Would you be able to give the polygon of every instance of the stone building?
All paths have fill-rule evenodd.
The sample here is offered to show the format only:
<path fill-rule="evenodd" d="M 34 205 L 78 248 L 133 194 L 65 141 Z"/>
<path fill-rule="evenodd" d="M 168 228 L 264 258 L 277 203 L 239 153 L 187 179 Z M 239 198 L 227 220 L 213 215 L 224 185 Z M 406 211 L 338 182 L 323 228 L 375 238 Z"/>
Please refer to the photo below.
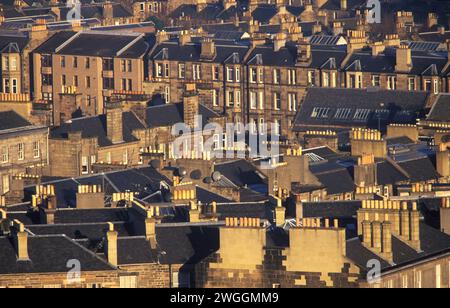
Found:
<path fill-rule="evenodd" d="M 105 110 L 106 114 L 96 116 L 77 118 L 64 123 L 62 125 L 51 130 L 49 142 L 50 154 L 50 174 L 54 176 L 76 176 L 89 174 L 95 172 L 94 165 L 116 165 L 122 169 L 128 166 L 137 166 L 140 162 L 140 151 L 147 146 L 147 132 L 146 127 L 133 112 L 123 112 L 117 104 L 110 103 Z"/>
<path fill-rule="evenodd" d="M 33 125 L 14 111 L 5 111 L 0 113 L 0 147 L 1 151 L 0 162 L 0 177 L 1 175 L 0 195 L 6 196 L 7 202 L 20 202 L 23 197 L 23 181 L 20 179 L 29 176 L 42 176 L 48 166 L 49 161 L 48 144 L 48 128 L 45 126 L 39 126 Z"/>
<path fill-rule="evenodd" d="M 144 57 L 150 46 L 148 39 L 142 34 L 115 34 L 107 32 L 89 31 L 85 32 L 58 32 L 33 52 L 34 86 L 34 99 L 47 101 L 52 107 L 54 125 L 58 125 L 75 116 L 83 115 L 92 116 L 104 113 L 105 103 L 109 101 L 114 89 L 129 92 L 142 92 L 142 84 L 145 78 Z M 91 44 L 94 40 L 98 44 Z"/>

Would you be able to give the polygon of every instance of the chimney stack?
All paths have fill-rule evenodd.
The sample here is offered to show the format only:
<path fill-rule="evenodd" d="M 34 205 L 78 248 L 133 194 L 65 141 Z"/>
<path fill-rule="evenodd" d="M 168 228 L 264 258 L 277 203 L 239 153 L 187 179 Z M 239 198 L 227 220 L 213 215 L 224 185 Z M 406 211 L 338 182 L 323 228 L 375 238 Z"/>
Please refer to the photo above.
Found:
<path fill-rule="evenodd" d="M 106 234 L 106 240 L 105 251 L 107 258 L 108 262 L 113 265 L 116 266 L 118 265 L 118 252 L 117 248 L 118 240 L 118 232 L 114 230 L 114 224 L 108 221 L 108 225 L 109 229 Z"/>
<path fill-rule="evenodd" d="M 377 56 L 385 51 L 386 46 L 380 41 L 376 42 L 374 42 L 372 46 L 372 56 Z"/>
<path fill-rule="evenodd" d="M 450 169 L 449 152 L 446 144 L 444 143 L 443 143 L 439 145 L 439 148 L 436 154 L 436 165 L 438 173 L 443 177 L 448 178 L 450 177 Z"/>
<path fill-rule="evenodd" d="M 354 176 L 355 184 L 359 187 L 377 186 L 377 166 L 375 162 L 375 157 L 373 153 L 367 154 L 368 153 L 363 153 L 362 157 L 358 158 L 358 164 L 354 168 Z"/>
<path fill-rule="evenodd" d="M 298 41 L 297 48 L 297 58 L 296 60 L 297 64 L 303 64 L 307 65 L 311 60 L 311 44 L 305 39 L 303 38 Z"/>
<path fill-rule="evenodd" d="M 376 252 L 381 253 L 382 249 L 382 224 L 380 221 L 376 220 L 372 222 L 373 235 L 372 233 L 373 241 L 373 247 L 372 247 Z"/>
<path fill-rule="evenodd" d="M 78 191 L 76 195 L 76 207 L 80 209 L 84 209 L 103 208 L 105 207 L 104 201 L 105 195 L 102 189 L 102 185 L 78 185 Z"/>
<path fill-rule="evenodd" d="M 285 222 L 286 218 L 286 210 L 283 206 L 283 201 L 281 198 L 275 197 L 276 202 L 277 202 L 275 210 L 275 221 L 277 226 L 283 226 Z"/>
<path fill-rule="evenodd" d="M 199 123 L 195 120 L 198 118 L 199 112 L 199 99 L 195 84 L 186 84 L 183 99 L 183 117 L 184 123 L 192 129 L 197 128 Z"/>
<path fill-rule="evenodd" d="M 447 198 L 442 198 L 442 202 L 440 210 L 440 227 L 441 231 L 449 235 L 450 235 L 450 198 L 446 197 Z"/>
<path fill-rule="evenodd" d="M 190 207 L 189 214 L 189 222 L 200 222 L 200 218 L 201 210 L 198 205 L 194 201 L 190 201 L 189 203 Z"/>
<path fill-rule="evenodd" d="M 401 44 L 396 50 L 396 64 L 395 68 L 396 72 L 405 73 L 410 72 L 412 68 L 412 58 L 411 49 L 407 46 L 409 45 Z"/>
<path fill-rule="evenodd" d="M 402 204 L 402 208 L 400 212 L 401 228 L 401 234 L 400 234 L 404 240 L 408 241 L 410 238 L 410 215 L 407 202 L 403 202 Z"/>
<path fill-rule="evenodd" d="M 345 11 L 346 9 L 347 11 L 348 7 L 347 0 L 341 0 L 340 2 L 340 6 L 341 10 Z"/>
<path fill-rule="evenodd" d="M 156 35 L 156 43 L 159 44 L 163 43 L 164 42 L 169 40 L 170 39 L 169 35 L 166 31 L 162 30 L 160 31 L 158 31 Z"/>
<path fill-rule="evenodd" d="M 183 46 L 186 45 L 191 42 L 191 35 L 189 31 L 190 30 L 184 30 L 180 32 L 179 37 L 179 45 Z"/>
<path fill-rule="evenodd" d="M 146 238 L 149 242 L 152 249 L 156 249 L 157 248 L 156 235 L 156 220 L 153 216 L 153 207 L 151 211 L 147 211 L 147 217 L 145 220 L 145 228 Z"/>
<path fill-rule="evenodd" d="M 114 144 L 123 143 L 123 115 L 120 103 L 108 103 L 106 106 L 107 138 Z"/>
<path fill-rule="evenodd" d="M 204 59 L 208 60 L 212 60 L 214 59 L 216 55 L 216 51 L 215 42 L 210 38 L 204 38 L 201 44 L 201 58 Z"/>
<path fill-rule="evenodd" d="M 413 202 L 412 207 L 412 209 L 410 213 L 410 226 L 411 224 L 410 233 L 410 238 L 411 244 L 416 250 L 420 250 L 420 214 L 418 208 L 417 202 Z"/>
<path fill-rule="evenodd" d="M 274 51 L 277 52 L 282 48 L 285 47 L 286 43 L 286 34 L 284 33 L 277 33 L 275 37 L 273 42 L 274 44 Z"/>
<path fill-rule="evenodd" d="M 14 236 L 14 240 L 16 251 L 18 257 L 18 261 L 29 261 L 28 246 L 28 233 L 25 231 L 24 224 L 17 220 L 13 221 Z"/>

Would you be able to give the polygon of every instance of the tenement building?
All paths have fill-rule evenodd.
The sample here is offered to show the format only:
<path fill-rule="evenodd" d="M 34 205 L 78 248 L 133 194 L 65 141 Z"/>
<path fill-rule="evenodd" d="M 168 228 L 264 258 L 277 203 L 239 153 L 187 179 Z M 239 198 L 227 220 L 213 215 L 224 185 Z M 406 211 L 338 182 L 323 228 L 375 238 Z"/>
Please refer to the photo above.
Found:
<path fill-rule="evenodd" d="M 112 94 L 113 90 L 120 90 L 128 92 L 141 92 L 144 78 L 144 57 L 150 46 L 146 36 L 137 34 L 115 34 L 107 32 L 89 31 L 85 32 L 60 32 L 54 35 L 33 52 L 34 84 L 34 99 L 47 101 L 52 106 L 54 126 L 79 115 L 93 116 L 104 113 L 104 108 Z"/>

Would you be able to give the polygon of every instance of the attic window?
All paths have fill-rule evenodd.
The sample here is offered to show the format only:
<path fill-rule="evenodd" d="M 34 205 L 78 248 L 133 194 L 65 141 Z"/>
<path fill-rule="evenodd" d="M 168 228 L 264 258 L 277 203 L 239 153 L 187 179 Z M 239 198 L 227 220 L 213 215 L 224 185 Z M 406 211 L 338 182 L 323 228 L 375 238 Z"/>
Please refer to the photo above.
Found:
<path fill-rule="evenodd" d="M 352 109 L 350 108 L 339 108 L 336 113 L 335 116 L 336 119 L 349 119 L 351 115 L 352 111 Z"/>
<path fill-rule="evenodd" d="M 357 109 L 355 113 L 354 118 L 356 120 L 362 120 L 360 121 L 366 120 L 368 119 L 371 112 L 371 110 L 369 109 Z"/>
<path fill-rule="evenodd" d="M 317 107 L 315 108 L 314 108 L 312 113 L 311 116 L 313 118 L 328 118 L 331 110 L 330 108 L 321 108 Z"/>

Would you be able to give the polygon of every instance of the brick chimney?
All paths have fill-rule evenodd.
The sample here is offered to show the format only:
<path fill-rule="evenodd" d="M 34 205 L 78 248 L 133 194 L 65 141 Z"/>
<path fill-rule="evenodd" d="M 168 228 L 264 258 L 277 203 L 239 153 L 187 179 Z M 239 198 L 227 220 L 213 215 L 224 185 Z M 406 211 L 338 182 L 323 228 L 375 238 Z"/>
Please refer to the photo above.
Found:
<path fill-rule="evenodd" d="M 187 125 L 193 129 L 197 128 L 199 123 L 196 123 L 196 119 L 199 114 L 199 99 L 195 84 L 186 84 L 185 90 L 183 98 L 183 119 L 186 125 Z"/>
<path fill-rule="evenodd" d="M 28 234 L 25 230 L 24 224 L 17 220 L 13 220 L 13 229 L 14 243 L 16 251 L 18 257 L 18 261 L 28 261 L 30 260 L 28 252 Z"/>
<path fill-rule="evenodd" d="M 412 67 L 412 57 L 411 50 L 407 45 L 401 44 L 396 50 L 396 64 L 395 68 L 396 72 L 401 72 L 406 73 L 411 71 Z"/>
<path fill-rule="evenodd" d="M 123 115 L 120 103 L 110 103 L 106 105 L 106 116 L 107 136 L 110 141 L 114 144 L 123 143 Z"/>
<path fill-rule="evenodd" d="M 202 40 L 201 47 L 201 58 L 207 60 L 212 60 L 215 58 L 216 54 L 216 49 L 215 42 L 210 38 L 205 38 Z"/>
<path fill-rule="evenodd" d="M 375 158 L 372 153 L 368 154 L 364 153 L 358 160 L 358 164 L 354 168 L 354 176 L 355 184 L 360 187 L 375 186 L 377 185 L 377 167 L 375 163 Z"/>
<path fill-rule="evenodd" d="M 446 197 L 441 199 L 443 200 L 442 201 L 440 209 L 440 230 L 445 233 L 449 235 L 450 235 L 450 198 Z"/>
<path fill-rule="evenodd" d="M 450 176 L 450 162 L 449 151 L 446 144 L 443 143 L 439 145 L 439 148 L 436 154 L 436 167 L 437 171 L 442 177 L 449 178 Z"/>
<path fill-rule="evenodd" d="M 108 221 L 108 225 L 109 229 L 106 234 L 106 239 L 105 252 L 108 262 L 113 265 L 116 266 L 118 265 L 118 246 L 117 248 L 118 240 L 118 232 L 114 230 L 114 224 Z"/>

